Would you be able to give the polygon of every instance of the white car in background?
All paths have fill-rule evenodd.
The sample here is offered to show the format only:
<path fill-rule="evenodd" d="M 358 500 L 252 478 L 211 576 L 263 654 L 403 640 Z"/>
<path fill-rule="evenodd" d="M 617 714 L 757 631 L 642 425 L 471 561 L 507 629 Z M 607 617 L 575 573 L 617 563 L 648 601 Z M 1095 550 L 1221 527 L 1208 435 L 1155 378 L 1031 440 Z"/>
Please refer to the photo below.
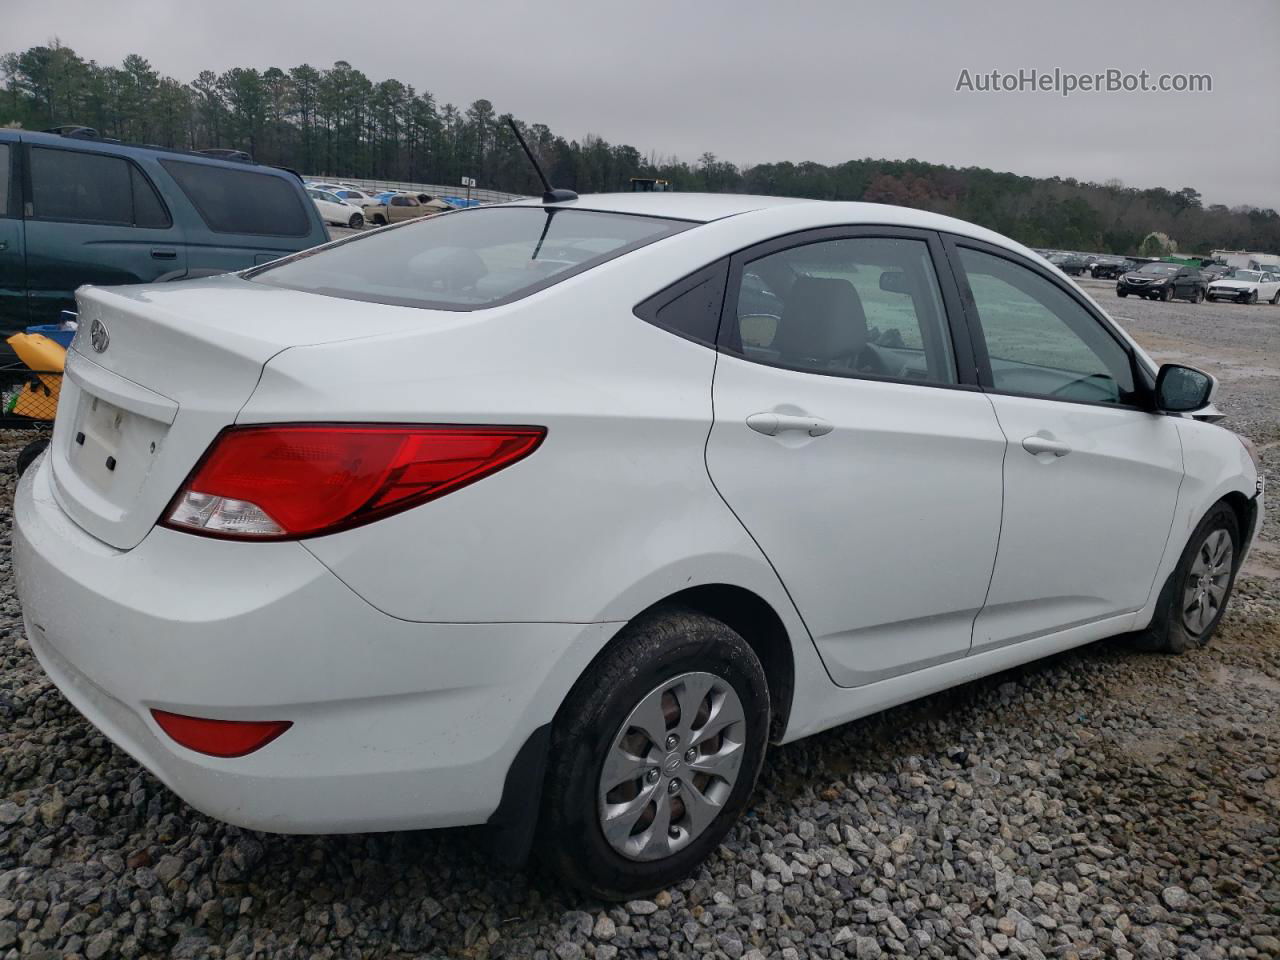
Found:
<path fill-rule="evenodd" d="M 712 852 L 747 806 L 768 748 L 927 694 L 1108 636 L 1135 633 L 1145 647 L 1177 653 L 1208 641 L 1263 515 L 1260 463 L 1248 442 L 1211 422 L 1213 378 L 1184 365 L 1157 366 L 1077 285 L 1024 247 L 971 223 L 893 206 L 667 192 L 567 198 L 444 213 L 303 253 L 243 273 L 168 285 L 83 289 L 50 450 L 21 476 L 13 512 L 15 577 L 31 648 L 71 703 L 198 810 L 256 830 L 326 833 L 490 824 L 503 854 L 518 862 L 532 847 L 570 882 L 600 898 L 629 899 L 681 880 Z"/>
<path fill-rule="evenodd" d="M 364 225 L 364 216 L 362 210 L 352 205 L 332 192 L 307 186 L 306 191 L 314 203 L 323 220 L 327 223 L 358 229 Z"/>
<path fill-rule="evenodd" d="M 1247 269 L 1235 269 L 1224 276 L 1210 283 L 1207 288 L 1206 297 L 1209 301 L 1226 300 L 1235 300 L 1239 302 L 1257 304 L 1261 299 L 1276 304 L 1280 304 L 1280 273 Z"/>

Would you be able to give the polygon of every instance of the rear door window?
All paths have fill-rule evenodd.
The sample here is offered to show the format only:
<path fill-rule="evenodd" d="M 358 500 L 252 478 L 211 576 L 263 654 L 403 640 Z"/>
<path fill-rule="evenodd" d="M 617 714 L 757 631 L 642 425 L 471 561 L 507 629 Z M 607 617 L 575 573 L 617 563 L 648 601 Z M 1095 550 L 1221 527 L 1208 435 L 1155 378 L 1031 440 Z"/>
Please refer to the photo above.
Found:
<path fill-rule="evenodd" d="M 31 153 L 32 214 L 35 219 L 121 225 L 164 229 L 173 225 L 168 212 L 151 182 L 135 164 L 122 157 L 89 152 L 33 147 Z"/>
<path fill-rule="evenodd" d="M 191 202 L 210 230 L 219 233 L 271 236 L 304 236 L 310 232 L 311 224 L 297 192 L 285 177 L 209 164 L 161 158 L 161 163 Z"/>
<path fill-rule="evenodd" d="M 121 157 L 88 152 L 32 147 L 30 155 L 33 216 L 38 219 L 126 225 L 133 225 L 130 164 Z"/>
<path fill-rule="evenodd" d="M 449 310 L 471 310 L 511 302 L 647 244 L 695 226 L 686 221 L 572 209 L 527 206 L 480 208 L 407 221 L 403 226 L 375 231 L 336 245 L 304 252 L 249 273 L 258 282 L 324 295 L 371 302 Z"/>

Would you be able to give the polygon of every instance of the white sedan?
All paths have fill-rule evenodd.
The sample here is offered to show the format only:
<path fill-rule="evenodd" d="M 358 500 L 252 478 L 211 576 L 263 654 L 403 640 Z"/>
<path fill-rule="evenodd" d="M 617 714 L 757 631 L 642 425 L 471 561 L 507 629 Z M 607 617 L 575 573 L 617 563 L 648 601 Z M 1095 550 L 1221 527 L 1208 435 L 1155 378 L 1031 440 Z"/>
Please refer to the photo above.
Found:
<path fill-rule="evenodd" d="M 1224 276 L 1210 283 L 1207 288 L 1206 297 L 1209 301 L 1230 300 L 1256 304 L 1262 299 L 1274 304 L 1280 304 L 1280 275 L 1273 272 L 1243 269 L 1234 269 Z"/>
<path fill-rule="evenodd" d="M 305 190 L 312 200 L 325 223 L 349 227 L 358 229 L 364 225 L 363 211 L 332 192 L 309 187 Z"/>
<path fill-rule="evenodd" d="M 505 856 L 521 861 L 538 833 L 540 855 L 572 883 L 602 898 L 631 898 L 680 880 L 717 846 L 746 806 L 769 747 L 1099 638 L 1131 633 L 1147 648 L 1177 653 L 1209 641 L 1263 515 L 1261 468 L 1249 442 L 1213 423 L 1212 377 L 1183 365 L 1156 366 L 1081 289 L 1024 247 L 978 226 L 912 209 L 741 196 L 652 193 L 527 202 L 449 213 L 349 239 L 239 274 L 170 285 L 84 289 L 51 448 L 20 478 L 13 551 L 30 646 L 63 693 L 97 726 L 197 809 L 254 830 L 346 833 L 489 823 Z"/>

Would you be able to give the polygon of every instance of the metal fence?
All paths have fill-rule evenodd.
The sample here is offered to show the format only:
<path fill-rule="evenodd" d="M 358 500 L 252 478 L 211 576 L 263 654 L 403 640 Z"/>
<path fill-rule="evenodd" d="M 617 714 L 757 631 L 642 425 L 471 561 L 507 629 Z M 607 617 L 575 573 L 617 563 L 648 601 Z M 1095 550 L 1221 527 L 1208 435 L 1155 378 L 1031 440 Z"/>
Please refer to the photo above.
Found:
<path fill-rule="evenodd" d="M 61 371 L 35 371 L 20 363 L 8 363 L 0 367 L 0 428 L 29 427 L 49 427 L 55 415 L 63 375 Z"/>
<path fill-rule="evenodd" d="M 435 196 L 467 198 L 468 194 L 468 187 L 453 185 L 430 184 L 342 177 L 304 176 L 304 180 L 340 184 L 347 184 L 369 193 L 391 190 L 410 193 L 424 193 Z M 472 187 L 469 192 L 469 197 L 482 203 L 497 203 L 529 198 L 522 195 L 484 188 Z"/>

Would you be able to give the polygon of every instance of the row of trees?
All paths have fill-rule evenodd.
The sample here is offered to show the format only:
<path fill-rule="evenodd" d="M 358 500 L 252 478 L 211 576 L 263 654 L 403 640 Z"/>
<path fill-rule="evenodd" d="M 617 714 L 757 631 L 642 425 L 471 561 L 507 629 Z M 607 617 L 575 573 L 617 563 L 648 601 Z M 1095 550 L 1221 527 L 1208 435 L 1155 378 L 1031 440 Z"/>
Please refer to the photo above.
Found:
<path fill-rule="evenodd" d="M 393 78 L 375 82 L 343 60 L 324 70 L 305 64 L 288 69 L 236 67 L 219 74 L 205 70 L 188 83 L 160 75 L 141 55 L 129 55 L 119 66 L 101 65 L 56 42 L 0 56 L 0 123 L 36 129 L 77 122 L 111 137 L 178 148 L 229 146 L 247 150 L 259 160 L 317 175 L 448 183 L 473 175 L 481 186 L 528 194 L 540 189 L 532 171 L 490 100 L 479 99 L 463 110 Z M 677 189 L 762 193 L 825 199 L 884 202 L 932 210 L 980 223 L 1034 246 L 1135 254 L 1152 232 L 1172 236 L 1181 250 L 1205 252 L 1215 247 L 1280 250 L 1280 218 L 1274 210 L 1204 206 L 1196 190 L 1134 189 L 1114 180 L 1104 184 L 1026 177 L 979 168 L 960 169 L 917 161 L 853 160 L 837 165 L 783 162 L 740 168 L 707 152 L 693 162 L 642 154 L 634 146 L 608 143 L 594 135 L 572 141 L 537 123 L 520 125 L 554 183 L 583 193 L 628 189 L 631 176 L 664 177 Z"/>

